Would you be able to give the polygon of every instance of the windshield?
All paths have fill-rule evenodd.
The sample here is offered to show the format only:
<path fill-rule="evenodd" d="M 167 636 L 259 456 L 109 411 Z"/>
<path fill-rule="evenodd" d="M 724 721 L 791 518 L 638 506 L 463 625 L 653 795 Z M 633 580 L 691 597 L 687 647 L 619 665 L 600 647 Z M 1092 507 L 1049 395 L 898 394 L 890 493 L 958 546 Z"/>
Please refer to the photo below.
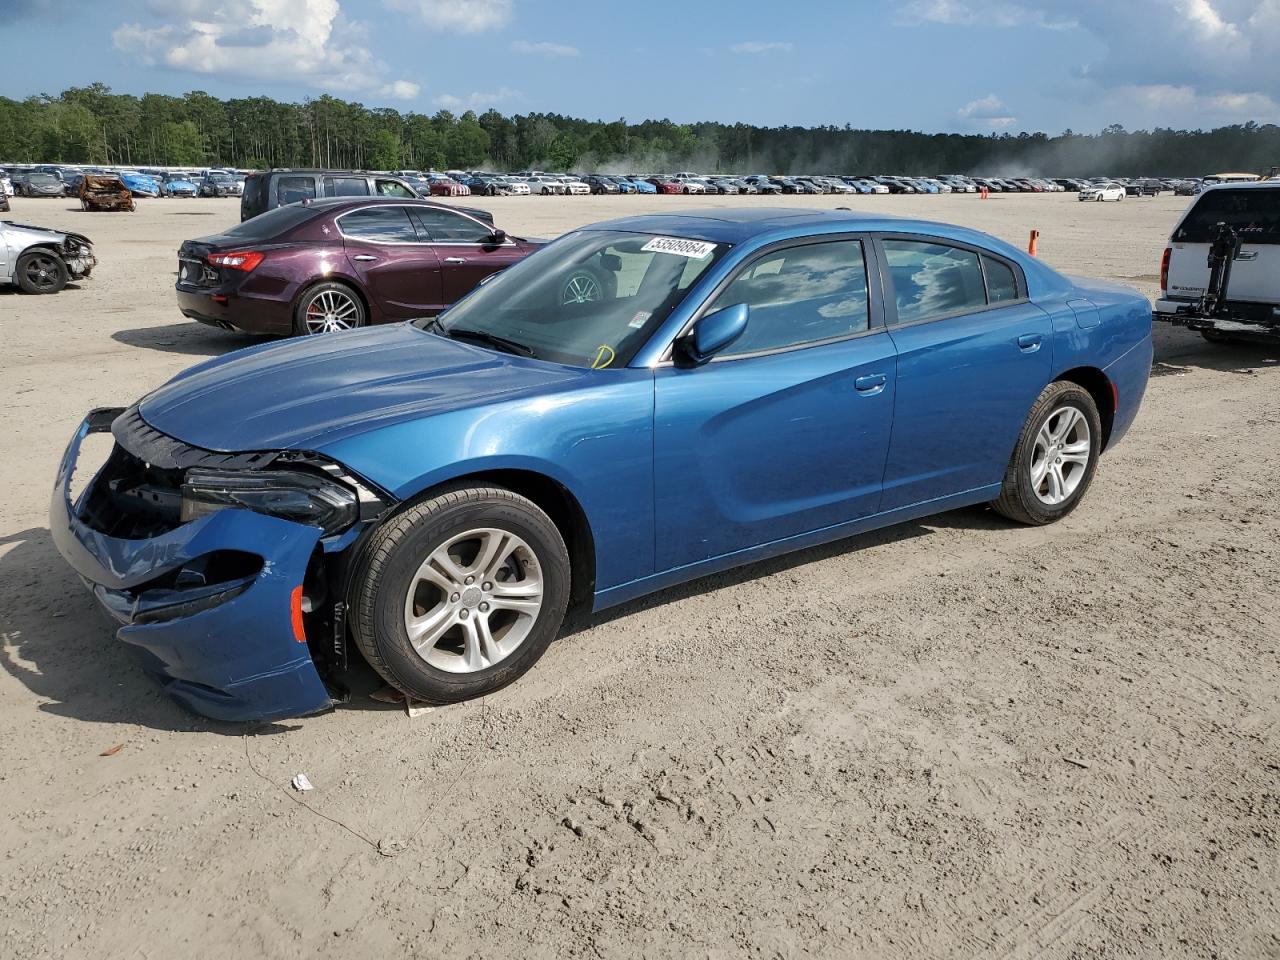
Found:
<path fill-rule="evenodd" d="M 486 338 L 501 350 L 500 340 L 540 359 L 595 369 L 624 367 L 653 332 L 670 314 L 693 283 L 728 249 L 727 245 L 696 240 L 625 232 L 585 230 L 571 233 L 506 270 L 447 311 L 441 318 L 442 332 L 458 340 Z M 434 325 L 430 320 L 414 321 L 420 328 Z"/>

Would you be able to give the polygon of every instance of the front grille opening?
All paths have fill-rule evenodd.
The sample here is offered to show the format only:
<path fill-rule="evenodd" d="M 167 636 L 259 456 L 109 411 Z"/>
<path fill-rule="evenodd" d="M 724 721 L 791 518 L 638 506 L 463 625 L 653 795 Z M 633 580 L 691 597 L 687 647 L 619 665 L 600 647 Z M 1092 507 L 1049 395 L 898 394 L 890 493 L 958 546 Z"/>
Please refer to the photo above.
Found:
<path fill-rule="evenodd" d="M 81 503 L 80 519 L 93 529 L 109 536 L 127 539 L 146 539 L 157 536 L 176 528 L 180 523 L 181 489 L 183 471 L 179 469 L 162 469 L 146 463 L 116 443 L 109 457 L 88 488 Z"/>

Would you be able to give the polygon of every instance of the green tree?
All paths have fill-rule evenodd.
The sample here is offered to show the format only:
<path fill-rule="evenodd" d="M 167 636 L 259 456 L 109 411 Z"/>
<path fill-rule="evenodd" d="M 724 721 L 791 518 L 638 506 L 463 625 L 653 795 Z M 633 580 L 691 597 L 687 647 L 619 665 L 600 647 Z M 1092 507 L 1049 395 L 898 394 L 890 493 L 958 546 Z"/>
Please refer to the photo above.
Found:
<path fill-rule="evenodd" d="M 193 121 L 188 120 L 177 123 L 170 122 L 163 125 L 160 132 L 161 162 L 167 165 L 184 166 L 195 166 L 205 161 L 206 154 L 203 136 Z"/>
<path fill-rule="evenodd" d="M 399 138 L 389 130 L 381 129 L 374 132 L 369 145 L 368 160 L 368 166 L 373 169 L 386 170 L 397 168 L 401 165 L 401 144 Z"/>

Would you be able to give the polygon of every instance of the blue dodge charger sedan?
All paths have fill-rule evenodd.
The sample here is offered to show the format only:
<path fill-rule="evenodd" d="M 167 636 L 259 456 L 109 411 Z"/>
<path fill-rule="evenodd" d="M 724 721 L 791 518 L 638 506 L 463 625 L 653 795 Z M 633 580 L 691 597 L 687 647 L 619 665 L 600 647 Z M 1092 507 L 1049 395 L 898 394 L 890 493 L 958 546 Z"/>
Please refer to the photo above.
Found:
<path fill-rule="evenodd" d="M 216 719 L 282 718 L 323 710 L 338 700 L 349 651 L 357 650 L 389 683 L 419 702 L 446 703 L 488 694 L 530 670 L 554 638 L 571 603 L 597 610 L 709 573 L 944 510 L 986 503 L 1013 522 L 1050 524 L 1080 504 L 1102 454 L 1122 438 L 1138 411 L 1152 360 L 1150 304 L 1124 286 L 1063 276 L 999 240 L 961 227 L 844 212 L 766 209 L 632 217 L 575 230 L 489 280 L 439 317 L 256 347 L 194 366 L 128 409 L 93 410 L 79 427 L 62 461 L 51 505 L 56 546 L 118 624 L 118 635 L 181 704 Z M 80 495 L 70 493 L 82 440 L 110 430 L 115 447 Z"/>

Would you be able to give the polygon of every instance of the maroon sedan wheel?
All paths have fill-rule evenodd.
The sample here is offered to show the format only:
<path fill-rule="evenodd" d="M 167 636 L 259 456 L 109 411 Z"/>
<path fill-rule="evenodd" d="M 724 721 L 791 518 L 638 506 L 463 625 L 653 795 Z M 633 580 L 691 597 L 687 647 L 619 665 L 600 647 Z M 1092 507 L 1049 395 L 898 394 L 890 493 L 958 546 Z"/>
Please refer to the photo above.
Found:
<path fill-rule="evenodd" d="M 295 312 L 295 332 L 299 335 L 312 335 L 337 332 L 362 326 L 366 323 L 365 309 L 359 295 L 345 284 L 334 282 L 325 282 L 310 288 L 302 297 Z"/>

